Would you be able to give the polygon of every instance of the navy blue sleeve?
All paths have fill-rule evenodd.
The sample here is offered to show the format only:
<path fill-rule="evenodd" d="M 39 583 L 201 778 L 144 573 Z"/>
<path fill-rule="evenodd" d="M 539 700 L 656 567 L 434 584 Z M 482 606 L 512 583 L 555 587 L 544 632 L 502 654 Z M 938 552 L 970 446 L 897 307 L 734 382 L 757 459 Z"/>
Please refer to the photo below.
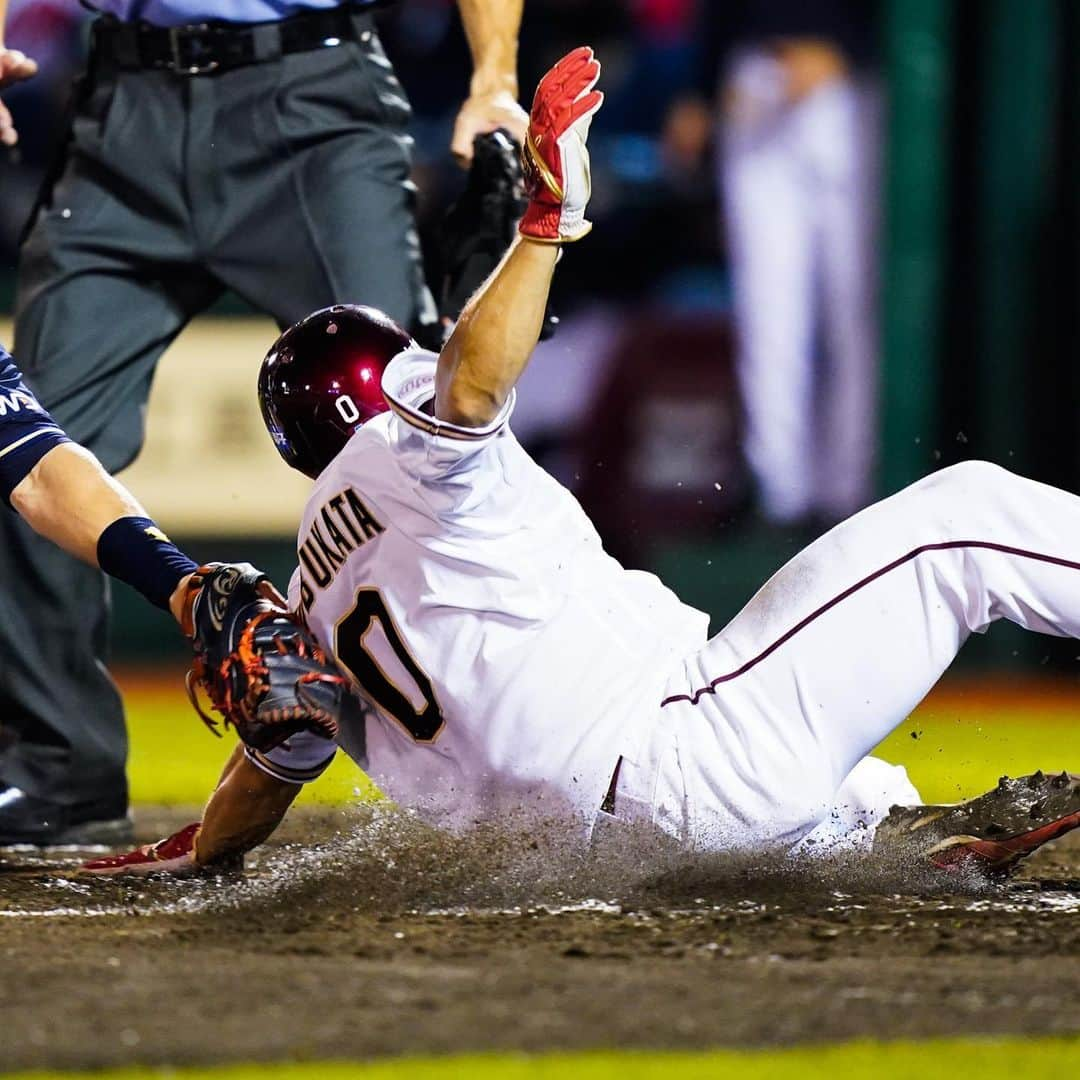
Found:
<path fill-rule="evenodd" d="M 0 497 L 9 502 L 12 491 L 22 481 L 45 454 L 59 444 L 69 441 L 62 430 L 40 404 L 24 383 L 22 376 L 12 357 L 0 345 Z"/>

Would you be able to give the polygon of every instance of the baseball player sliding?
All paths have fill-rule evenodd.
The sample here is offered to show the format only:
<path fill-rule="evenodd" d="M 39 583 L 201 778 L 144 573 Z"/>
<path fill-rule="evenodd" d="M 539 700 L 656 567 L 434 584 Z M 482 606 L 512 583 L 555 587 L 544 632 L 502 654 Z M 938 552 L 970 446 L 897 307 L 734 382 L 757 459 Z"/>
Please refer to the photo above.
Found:
<path fill-rule="evenodd" d="M 582 47 L 561 60 L 541 81 L 533 103 L 525 155 L 530 203 L 507 258 L 467 306 L 440 355 L 420 350 L 393 322 L 368 308 L 336 307 L 317 313 L 283 334 L 263 364 L 259 390 L 269 431 L 286 462 L 316 479 L 300 528 L 290 601 L 368 706 L 309 724 L 293 710 L 288 733 L 237 749 L 199 822 L 152 846 L 87 865 L 93 871 L 192 870 L 235 855 L 268 837 L 301 785 L 319 775 L 340 745 L 389 796 L 442 825 L 564 814 L 586 834 L 601 815 L 651 825 L 691 850 L 796 849 L 842 837 L 865 844 L 894 802 L 913 804 L 890 818 L 940 867 L 973 860 L 1000 869 L 1080 823 L 1078 784 L 1069 774 L 1004 781 L 995 792 L 954 808 L 923 809 L 903 772 L 865 755 L 917 705 L 971 633 L 1002 617 L 1041 632 L 1080 637 L 1080 499 L 979 462 L 948 468 L 839 525 L 778 572 L 720 634 L 706 641 L 707 616 L 684 604 L 653 575 L 626 570 L 609 556 L 575 498 L 528 458 L 510 430 L 515 384 L 530 359 L 562 245 L 585 237 L 589 176 L 586 140 L 590 119 L 602 102 L 592 50 Z"/>

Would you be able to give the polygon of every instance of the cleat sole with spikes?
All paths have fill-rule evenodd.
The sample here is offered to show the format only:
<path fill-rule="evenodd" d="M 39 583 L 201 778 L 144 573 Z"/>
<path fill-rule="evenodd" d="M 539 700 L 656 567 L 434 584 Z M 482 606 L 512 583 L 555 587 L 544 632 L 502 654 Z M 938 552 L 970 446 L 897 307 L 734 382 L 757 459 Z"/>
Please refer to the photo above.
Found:
<path fill-rule="evenodd" d="M 1048 776 L 1041 771 L 1018 778 L 1002 777 L 992 791 L 958 804 L 894 807 L 877 828 L 874 840 L 874 853 L 916 858 L 937 869 L 947 872 L 974 869 L 992 876 L 1005 876 L 1022 860 L 1047 843 L 1080 826 L 1080 775 L 1063 772 Z"/>

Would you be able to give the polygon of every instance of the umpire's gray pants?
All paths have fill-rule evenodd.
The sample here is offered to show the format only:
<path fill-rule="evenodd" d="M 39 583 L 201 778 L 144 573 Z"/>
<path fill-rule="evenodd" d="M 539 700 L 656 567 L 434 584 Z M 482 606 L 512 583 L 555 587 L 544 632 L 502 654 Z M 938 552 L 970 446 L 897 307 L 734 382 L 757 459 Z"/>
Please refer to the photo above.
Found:
<path fill-rule="evenodd" d="M 16 355 L 31 384 L 71 437 L 92 449 L 112 472 L 130 464 L 141 448 L 145 407 L 158 357 L 184 326 L 228 287 L 284 325 L 333 302 L 354 301 L 382 308 L 407 327 L 430 321 L 435 313 L 423 281 L 410 181 L 409 106 L 366 16 L 356 16 L 362 40 L 216 74 L 189 78 L 158 71 L 116 71 L 105 63 L 93 64 L 77 110 L 64 166 L 22 250 L 16 313 Z M 36 537 L 11 514 L 0 518 L 0 725 L 18 740 L 0 762 L 0 781 L 67 805 L 101 805 L 103 816 L 125 799 L 126 736 L 121 701 L 103 663 L 107 642 L 107 587 L 102 575 Z M 250 357 L 253 391 L 259 356 Z M 198 387 L 192 387 L 191 406 L 198 409 Z"/>

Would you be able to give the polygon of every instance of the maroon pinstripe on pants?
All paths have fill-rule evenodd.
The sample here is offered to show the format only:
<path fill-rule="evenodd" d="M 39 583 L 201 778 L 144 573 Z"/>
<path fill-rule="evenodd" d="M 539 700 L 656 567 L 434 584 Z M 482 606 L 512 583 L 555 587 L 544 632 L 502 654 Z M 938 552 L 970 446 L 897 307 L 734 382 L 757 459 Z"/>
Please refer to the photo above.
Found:
<path fill-rule="evenodd" d="M 810 624 L 846 599 L 885 575 L 928 551 L 974 548 L 985 549 L 1051 564 L 1080 571 L 1080 562 L 991 542 L 968 540 L 958 540 L 920 546 L 863 578 L 816 609 L 755 656 L 736 669 L 713 679 L 705 686 L 689 694 L 674 695 L 662 700 L 661 707 L 681 702 L 697 705 L 704 694 L 714 693 L 717 686 L 746 674 Z"/>

